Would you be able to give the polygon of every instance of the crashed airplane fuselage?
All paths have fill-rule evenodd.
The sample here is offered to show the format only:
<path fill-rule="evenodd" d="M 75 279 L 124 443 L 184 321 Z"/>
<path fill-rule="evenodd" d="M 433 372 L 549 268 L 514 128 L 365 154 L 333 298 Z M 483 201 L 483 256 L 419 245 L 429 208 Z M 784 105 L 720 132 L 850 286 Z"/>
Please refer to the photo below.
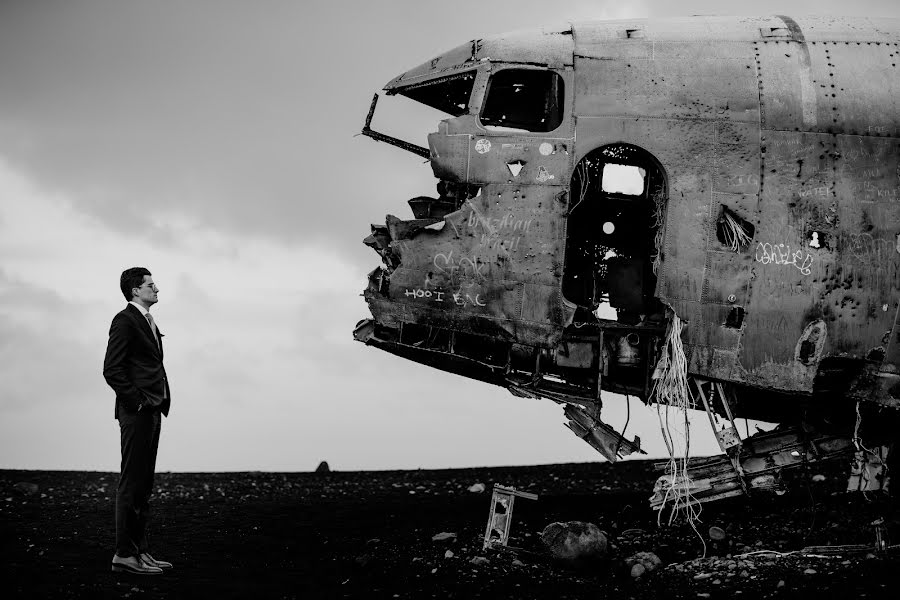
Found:
<path fill-rule="evenodd" d="M 612 460 L 639 448 L 599 422 L 602 390 L 656 401 L 661 369 L 679 367 L 688 381 L 692 408 L 796 426 L 799 433 L 767 448 L 767 457 L 813 431 L 831 450 L 852 449 L 866 435 L 875 446 L 892 443 L 900 383 L 900 20 L 769 17 L 704 17 L 573 24 L 569 29 L 504 35 L 471 41 L 393 79 L 384 88 L 448 113 L 424 148 L 371 130 L 372 110 L 363 133 L 429 158 L 440 195 L 409 200 L 414 219 L 388 218 L 365 240 L 384 260 L 370 275 L 365 295 L 373 317 L 356 326 L 356 339 L 411 360 L 504 387 L 519 396 L 548 398 L 566 405 L 571 428 Z M 730 489 L 745 490 L 755 471 L 740 468 L 754 457 L 753 442 L 718 435 L 739 479 Z M 673 365 L 673 341 L 684 365 Z"/>

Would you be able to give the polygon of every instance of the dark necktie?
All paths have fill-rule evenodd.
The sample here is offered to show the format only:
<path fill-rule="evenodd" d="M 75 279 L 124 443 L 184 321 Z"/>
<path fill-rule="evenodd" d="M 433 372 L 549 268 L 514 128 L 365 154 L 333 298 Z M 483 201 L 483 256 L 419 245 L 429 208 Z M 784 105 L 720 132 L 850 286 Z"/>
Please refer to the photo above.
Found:
<path fill-rule="evenodd" d="M 160 346 L 158 335 L 158 332 L 153 318 L 149 312 L 144 316 L 146 316 L 155 340 L 159 349 Z"/>

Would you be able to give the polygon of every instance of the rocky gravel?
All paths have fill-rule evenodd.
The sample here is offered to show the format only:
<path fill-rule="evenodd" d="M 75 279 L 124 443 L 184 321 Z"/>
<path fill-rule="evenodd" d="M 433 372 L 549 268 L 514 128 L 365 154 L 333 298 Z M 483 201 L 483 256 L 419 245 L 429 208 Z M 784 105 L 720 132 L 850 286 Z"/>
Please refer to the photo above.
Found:
<path fill-rule="evenodd" d="M 630 461 L 618 464 L 596 463 L 472 469 L 362 472 L 325 471 L 305 473 L 160 473 L 154 494 L 153 544 L 156 557 L 176 563 L 173 571 L 160 576 L 132 576 L 110 573 L 116 474 L 92 472 L 0 471 L 0 584 L 4 598 L 465 598 L 793 598 L 803 594 L 852 599 L 894 597 L 900 573 L 900 551 L 875 549 L 875 523 L 883 519 L 889 539 L 900 540 L 895 502 L 885 496 L 844 493 L 846 465 L 834 464 L 795 471 L 792 490 L 782 496 L 768 495 L 730 499 L 705 506 L 693 526 L 678 519 L 672 524 L 650 509 L 647 501 L 657 474 L 651 461 Z M 579 562 L 554 558 L 540 535 L 551 523 L 592 523 L 608 541 L 603 555 Z M 494 483 L 539 495 L 515 503 L 508 550 L 482 548 Z"/>

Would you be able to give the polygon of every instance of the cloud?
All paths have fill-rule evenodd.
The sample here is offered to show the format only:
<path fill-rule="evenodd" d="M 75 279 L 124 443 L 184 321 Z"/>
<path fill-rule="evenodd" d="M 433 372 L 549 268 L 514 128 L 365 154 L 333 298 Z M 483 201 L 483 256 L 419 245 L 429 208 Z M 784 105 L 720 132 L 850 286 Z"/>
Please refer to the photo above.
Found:
<path fill-rule="evenodd" d="M 262 414 L 285 414 L 297 419 L 303 410 L 295 398 L 326 393 L 325 373 L 338 383 L 340 359 L 352 345 L 352 325 L 367 312 L 359 294 L 365 283 L 365 270 L 348 265 L 325 246 L 288 244 L 250 236 L 228 236 L 178 215 L 156 214 L 156 227 L 170 232 L 177 241 L 160 243 L 151 236 L 138 236 L 107 228 L 103 222 L 76 209 L 78 202 L 65 195 L 48 191 L 0 160 L 0 255 L 5 256 L 0 276 L 0 407 L 5 425 L 43 416 L 35 407 L 51 410 L 63 406 L 104 406 L 103 417 L 111 416 L 114 395 L 100 376 L 109 323 L 125 302 L 118 288 L 119 272 L 131 265 L 149 266 L 160 289 L 160 302 L 152 310 L 165 336 L 166 364 L 173 387 L 174 410 L 199 426 L 212 414 L 220 426 L 239 425 L 244 411 Z M 58 447 L 36 435 L 30 452 L 9 448 L 30 458 L 42 456 L 51 465 Z M 267 433 L 258 429 L 248 434 L 259 442 Z M 210 444 L 227 445 L 230 441 L 215 437 Z"/>

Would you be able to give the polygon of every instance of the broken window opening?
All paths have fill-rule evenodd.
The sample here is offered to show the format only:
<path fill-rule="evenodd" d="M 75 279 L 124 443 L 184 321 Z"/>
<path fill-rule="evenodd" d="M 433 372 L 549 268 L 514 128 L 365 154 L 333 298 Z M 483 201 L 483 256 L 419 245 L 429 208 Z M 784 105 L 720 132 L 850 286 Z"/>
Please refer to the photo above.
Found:
<path fill-rule="evenodd" d="M 733 307 L 726 319 L 724 326 L 728 328 L 740 329 L 741 328 L 745 312 L 743 307 Z"/>
<path fill-rule="evenodd" d="M 555 130 L 562 123 L 564 100 L 564 84 L 561 76 L 554 71 L 527 69 L 506 69 L 494 73 L 490 78 L 480 118 L 482 125 L 514 128 L 534 132 L 547 132 Z"/>
<path fill-rule="evenodd" d="M 652 156 L 642 149 L 625 144 L 615 144 L 592 151 L 577 165 L 572 179 L 571 206 L 568 216 L 566 251 L 563 281 L 563 295 L 572 303 L 599 316 L 603 304 L 615 309 L 616 320 L 624 323 L 640 321 L 641 315 L 655 314 L 660 307 L 653 296 L 656 284 L 655 264 L 659 259 L 667 193 L 663 170 Z"/>
<path fill-rule="evenodd" d="M 719 217 L 716 226 L 716 235 L 719 242 L 734 252 L 746 251 L 755 233 L 755 228 L 753 224 L 742 218 L 722 204 Z"/>
<path fill-rule="evenodd" d="M 445 77 L 410 86 L 399 90 L 400 94 L 428 106 L 456 117 L 460 116 L 468 112 L 469 102 L 472 90 L 474 86 L 476 71 L 473 70 Z"/>
<path fill-rule="evenodd" d="M 638 196 L 644 193 L 646 171 L 640 167 L 610 163 L 603 167 L 601 189 L 605 192 L 618 193 Z"/>

